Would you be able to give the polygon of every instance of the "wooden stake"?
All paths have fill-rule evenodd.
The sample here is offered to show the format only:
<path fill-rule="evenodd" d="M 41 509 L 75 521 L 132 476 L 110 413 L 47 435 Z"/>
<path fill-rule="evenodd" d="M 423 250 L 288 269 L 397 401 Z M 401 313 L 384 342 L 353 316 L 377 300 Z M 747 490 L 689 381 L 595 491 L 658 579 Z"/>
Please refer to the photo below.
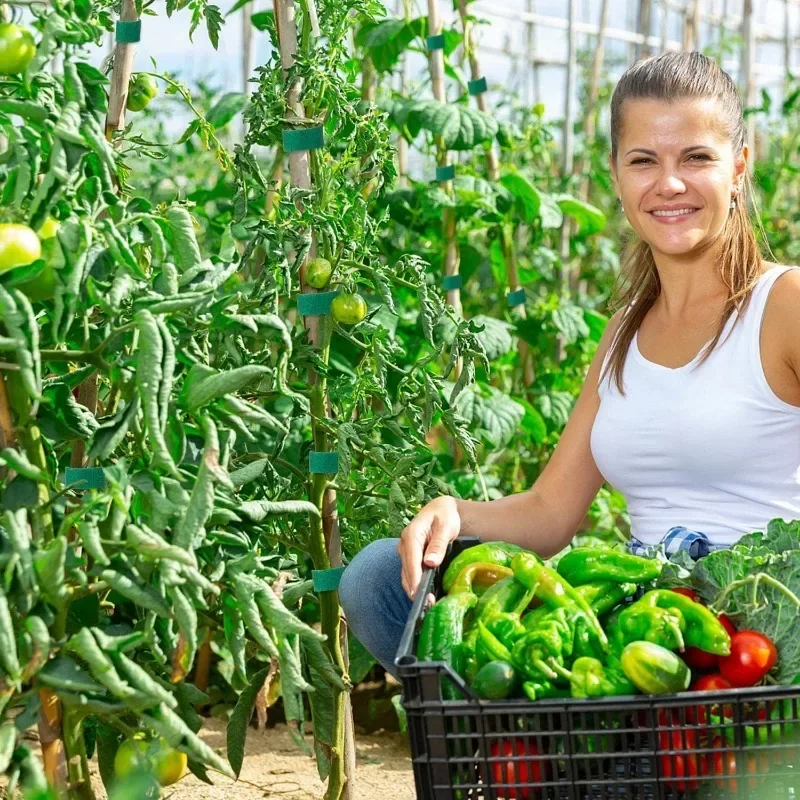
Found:
<path fill-rule="evenodd" d="M 650 55 L 650 49 L 648 40 L 651 24 L 651 18 L 652 0 L 640 0 L 639 6 L 638 29 L 644 38 L 637 46 L 637 59 L 646 58 Z M 601 10 L 601 19 L 607 8 L 607 0 L 603 0 L 603 7 Z M 601 26 L 605 28 L 608 20 L 601 22 Z"/>
<path fill-rule="evenodd" d="M 753 65 L 756 44 L 754 35 L 753 12 L 753 0 L 744 0 L 741 33 L 743 43 L 740 78 L 740 86 L 745 102 L 745 107 L 752 107 L 755 102 L 755 85 Z M 747 142 L 751 155 L 754 155 L 755 127 L 755 116 L 751 114 L 747 117 L 746 128 Z M 752 171 L 753 158 L 748 161 Z"/>
<path fill-rule="evenodd" d="M 444 208 L 442 215 L 442 227 L 445 244 L 444 276 L 459 274 L 460 256 L 456 232 L 456 216 L 453 208 Z M 442 50 L 438 49 L 429 51 L 429 66 L 434 99 L 441 103 L 446 103 L 444 63 Z M 428 35 L 439 35 L 443 29 L 438 6 L 438 0 L 428 0 Z M 459 289 L 446 290 L 447 303 L 453 307 L 458 315 L 463 315 Z M 438 156 L 437 161 L 439 166 L 446 166 L 450 164 L 450 155 L 440 139 L 437 143 Z M 443 190 L 452 196 L 454 190 L 452 181 L 446 181 L 442 183 Z M 461 360 L 456 369 L 456 376 L 461 373 Z"/>
<path fill-rule="evenodd" d="M 133 66 L 136 45 L 132 43 L 125 43 L 117 42 L 114 51 L 114 61 L 109 98 L 109 104 L 106 122 L 106 135 L 109 140 L 112 131 L 124 130 L 125 120 L 125 112 L 128 94 L 128 88 Z M 122 0 L 119 20 L 123 22 L 131 22 L 139 19 L 135 0 Z"/>
<path fill-rule="evenodd" d="M 330 754 L 331 766 L 326 797 L 330 800 L 355 800 L 355 745 L 349 692 L 334 692 L 334 743 Z M 315 567 L 319 569 L 341 566 L 342 560 L 336 494 L 324 475 L 313 475 L 312 480 L 312 498 L 321 508 L 323 542 L 318 542 L 315 535 L 310 538 Z M 334 664 L 346 674 L 347 635 L 345 626 L 341 624 L 341 611 L 336 592 L 325 592 L 320 595 L 323 632 L 328 636 L 328 645 Z M 294 64 L 298 46 L 294 0 L 273 0 L 276 22 L 278 26 L 281 63 L 285 77 Z M 290 180 L 294 188 L 311 189 L 311 171 L 308 151 L 289 152 Z M 325 317 L 304 317 L 309 342 L 326 354 L 331 335 Z M 312 416 L 330 416 L 325 379 L 311 371 L 308 382 L 312 385 Z M 286 96 L 288 121 L 305 119 L 305 110 L 301 100 L 301 84 L 295 80 L 288 88 Z M 325 432 L 313 423 L 315 446 L 325 445 Z M 306 284 L 304 264 L 300 275 L 303 292 L 316 291 Z M 316 243 L 312 230 L 309 257 L 316 256 Z"/>

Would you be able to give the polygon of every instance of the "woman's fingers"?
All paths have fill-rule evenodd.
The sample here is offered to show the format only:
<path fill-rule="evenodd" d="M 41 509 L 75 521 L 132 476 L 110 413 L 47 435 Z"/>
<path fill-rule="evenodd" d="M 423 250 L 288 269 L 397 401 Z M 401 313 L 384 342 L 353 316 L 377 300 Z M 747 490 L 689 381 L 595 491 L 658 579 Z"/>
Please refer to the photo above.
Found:
<path fill-rule="evenodd" d="M 403 587 L 409 597 L 413 599 L 421 577 L 421 572 L 423 549 L 424 544 L 428 537 L 431 526 L 431 514 L 423 509 L 409 524 L 401 534 L 400 545 L 400 553 L 403 566 L 402 575 Z"/>
<path fill-rule="evenodd" d="M 435 567 L 441 564 L 447 549 L 447 546 L 457 533 L 454 529 L 453 521 L 443 520 L 441 516 L 436 516 L 433 521 L 432 530 L 432 534 L 425 550 L 424 557 L 424 563 L 428 566 Z"/>

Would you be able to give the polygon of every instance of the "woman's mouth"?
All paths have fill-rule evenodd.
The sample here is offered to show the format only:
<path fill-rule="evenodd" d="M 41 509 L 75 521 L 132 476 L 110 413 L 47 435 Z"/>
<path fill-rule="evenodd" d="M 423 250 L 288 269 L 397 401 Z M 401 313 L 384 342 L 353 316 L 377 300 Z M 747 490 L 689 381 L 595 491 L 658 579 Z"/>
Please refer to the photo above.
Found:
<path fill-rule="evenodd" d="M 649 212 L 652 217 L 661 224 L 675 224 L 683 221 L 694 215 L 699 209 L 692 207 L 683 207 L 685 208 L 663 209 L 658 209 Z"/>

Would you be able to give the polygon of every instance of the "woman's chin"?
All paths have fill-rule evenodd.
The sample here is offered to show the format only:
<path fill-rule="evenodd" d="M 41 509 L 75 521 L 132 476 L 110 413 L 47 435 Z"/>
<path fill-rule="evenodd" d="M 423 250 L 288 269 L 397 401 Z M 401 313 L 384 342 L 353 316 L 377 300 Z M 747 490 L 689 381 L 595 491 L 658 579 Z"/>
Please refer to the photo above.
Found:
<path fill-rule="evenodd" d="M 702 237 L 682 237 L 673 239 L 655 239 L 648 242 L 653 251 L 667 256 L 676 257 L 687 256 L 697 252 L 702 243 Z"/>

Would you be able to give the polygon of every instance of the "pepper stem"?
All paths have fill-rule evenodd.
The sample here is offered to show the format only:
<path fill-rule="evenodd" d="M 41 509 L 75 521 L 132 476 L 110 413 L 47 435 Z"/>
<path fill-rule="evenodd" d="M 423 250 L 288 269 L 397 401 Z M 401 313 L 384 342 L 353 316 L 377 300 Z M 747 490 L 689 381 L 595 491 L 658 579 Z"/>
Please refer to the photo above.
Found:
<path fill-rule="evenodd" d="M 547 663 L 557 675 L 567 680 L 571 680 L 573 673 L 565 668 L 561 665 L 553 658 L 548 658 Z"/>
<path fill-rule="evenodd" d="M 533 659 L 531 663 L 543 674 L 550 679 L 554 680 L 558 678 L 558 674 L 551 669 L 551 668 L 546 662 L 541 659 Z"/>

